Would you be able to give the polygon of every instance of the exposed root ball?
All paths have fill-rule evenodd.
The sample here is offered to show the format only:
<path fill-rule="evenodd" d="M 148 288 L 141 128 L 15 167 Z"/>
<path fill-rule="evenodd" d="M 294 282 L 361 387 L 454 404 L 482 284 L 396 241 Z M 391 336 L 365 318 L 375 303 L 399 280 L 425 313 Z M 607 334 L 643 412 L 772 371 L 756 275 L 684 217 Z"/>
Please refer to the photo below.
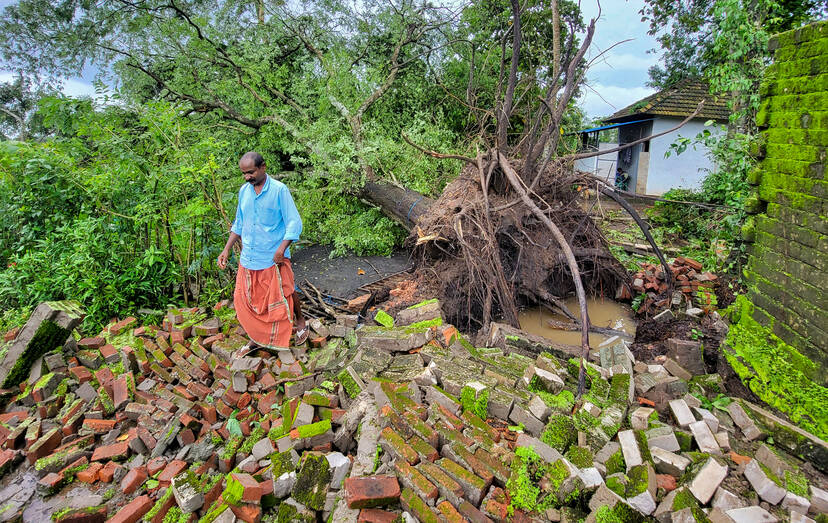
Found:
<path fill-rule="evenodd" d="M 431 286 L 440 295 L 448 321 L 469 330 L 477 330 L 499 317 L 517 327 L 517 311 L 520 306 L 539 303 L 552 306 L 555 300 L 574 293 L 574 284 L 563 253 L 548 229 L 515 194 L 496 161 L 481 161 L 483 177 L 479 169 L 468 165 L 456 180 L 447 186 L 440 197 L 420 219 L 408 241 L 419 269 L 421 284 Z M 628 281 L 627 272 L 611 254 L 606 241 L 582 204 L 578 188 L 588 188 L 595 183 L 572 172 L 571 166 L 553 162 L 541 178 L 534 192 L 538 204 L 564 233 L 576 257 L 585 288 L 594 295 L 614 295 L 619 285 Z M 541 199 L 549 204 L 545 209 Z"/>

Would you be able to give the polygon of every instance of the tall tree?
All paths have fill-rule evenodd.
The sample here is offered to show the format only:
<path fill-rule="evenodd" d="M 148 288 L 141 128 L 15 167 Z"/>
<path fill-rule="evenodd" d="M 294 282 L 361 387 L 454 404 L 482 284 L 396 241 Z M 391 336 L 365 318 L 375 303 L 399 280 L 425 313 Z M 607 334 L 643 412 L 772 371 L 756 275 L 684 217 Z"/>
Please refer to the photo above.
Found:
<path fill-rule="evenodd" d="M 825 3 L 818 0 L 681 0 L 645 0 L 645 5 L 641 10 L 642 20 L 649 23 L 649 34 L 655 36 L 664 52 L 663 57 L 664 65 L 657 65 L 649 68 L 650 85 L 657 88 L 664 88 L 684 78 L 701 78 L 707 68 L 733 58 L 730 50 L 721 46 L 717 36 L 724 36 L 718 29 L 724 20 L 732 16 L 741 19 L 747 26 L 732 25 L 731 29 L 737 29 L 740 36 L 745 36 L 745 31 L 759 30 L 772 34 L 794 28 L 810 20 L 826 16 Z"/>

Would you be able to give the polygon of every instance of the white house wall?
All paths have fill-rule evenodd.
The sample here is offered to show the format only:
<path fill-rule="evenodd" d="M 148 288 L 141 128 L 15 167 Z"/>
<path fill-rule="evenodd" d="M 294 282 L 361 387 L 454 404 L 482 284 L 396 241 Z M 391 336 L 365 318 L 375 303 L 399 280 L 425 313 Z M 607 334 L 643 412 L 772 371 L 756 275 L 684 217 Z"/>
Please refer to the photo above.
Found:
<path fill-rule="evenodd" d="M 618 157 L 617 153 L 609 153 L 595 157 L 578 160 L 575 161 L 574 167 L 576 170 L 590 172 L 611 184 L 615 183 L 614 182 L 615 171 Z M 619 145 L 615 143 L 599 143 L 599 150 L 606 150 L 615 148 Z"/>
<path fill-rule="evenodd" d="M 670 145 L 677 140 L 679 136 L 694 139 L 696 135 L 704 130 L 709 129 L 713 132 L 718 132 L 716 126 L 704 127 L 704 120 L 693 120 L 678 130 L 652 140 L 650 144 L 649 165 L 647 177 L 646 193 L 652 195 L 660 195 L 673 188 L 699 189 L 702 181 L 713 167 L 706 148 L 700 145 L 690 146 L 680 155 L 673 153 L 666 159 L 664 154 L 670 149 Z M 653 122 L 652 135 L 676 126 L 682 119 L 675 118 L 657 117 Z"/>

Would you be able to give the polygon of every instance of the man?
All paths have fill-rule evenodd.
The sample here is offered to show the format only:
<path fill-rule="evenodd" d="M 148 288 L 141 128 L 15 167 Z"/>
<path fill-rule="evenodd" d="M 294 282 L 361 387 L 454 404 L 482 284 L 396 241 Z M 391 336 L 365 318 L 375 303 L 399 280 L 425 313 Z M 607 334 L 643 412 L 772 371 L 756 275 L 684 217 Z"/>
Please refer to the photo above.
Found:
<path fill-rule="evenodd" d="M 301 345 L 307 339 L 308 329 L 300 308 L 299 299 L 294 294 L 294 277 L 290 260 L 290 244 L 298 239 L 302 230 L 302 222 L 289 190 L 284 184 L 269 177 L 266 173 L 266 165 L 261 154 L 252 151 L 244 154 L 238 163 L 246 183 L 240 188 L 236 216 L 227 243 L 218 258 L 218 265 L 222 270 L 226 267 L 231 248 L 240 239 L 242 248 L 234 295 L 234 303 L 238 319 L 252 341 L 249 349 L 260 347 L 278 350 L 288 348 L 294 322 L 296 327 L 296 344 Z"/>

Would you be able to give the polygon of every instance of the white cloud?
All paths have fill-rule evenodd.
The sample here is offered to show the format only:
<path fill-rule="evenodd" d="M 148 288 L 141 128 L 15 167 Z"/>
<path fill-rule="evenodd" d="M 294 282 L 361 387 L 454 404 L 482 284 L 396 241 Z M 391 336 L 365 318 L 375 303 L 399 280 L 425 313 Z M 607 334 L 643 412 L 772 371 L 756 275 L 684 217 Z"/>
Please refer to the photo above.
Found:
<path fill-rule="evenodd" d="M 589 117 L 600 117 L 607 116 L 624 107 L 654 93 L 654 89 L 647 87 L 623 87 L 615 85 L 606 85 L 599 83 L 590 83 L 590 86 L 584 86 L 582 90 L 584 94 L 578 101 Z"/>

